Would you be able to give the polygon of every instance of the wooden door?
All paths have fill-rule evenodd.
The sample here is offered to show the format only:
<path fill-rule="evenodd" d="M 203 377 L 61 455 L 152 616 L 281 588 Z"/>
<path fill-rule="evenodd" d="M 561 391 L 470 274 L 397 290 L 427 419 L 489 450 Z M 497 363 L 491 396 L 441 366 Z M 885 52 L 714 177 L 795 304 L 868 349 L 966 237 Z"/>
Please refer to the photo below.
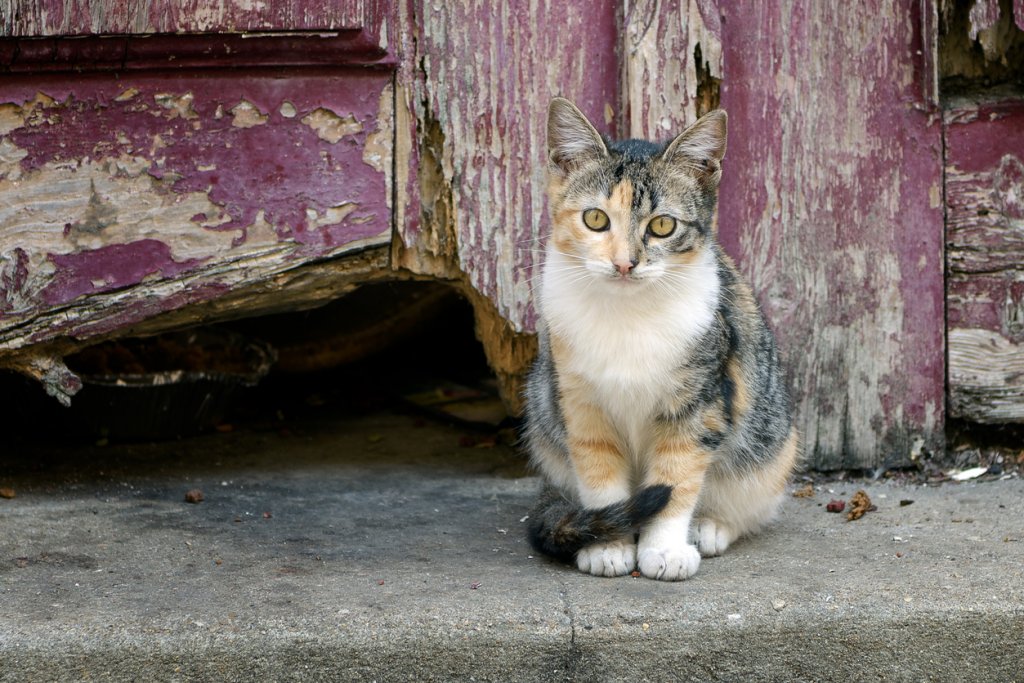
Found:
<path fill-rule="evenodd" d="M 532 359 L 536 319 L 530 289 L 546 230 L 544 197 L 545 111 L 551 95 L 570 96 L 608 135 L 667 138 L 710 108 L 721 105 L 730 113 L 730 137 L 719 212 L 719 237 L 752 281 L 783 348 L 810 463 L 825 469 L 900 465 L 943 448 L 946 413 L 944 219 L 960 173 L 1013 180 L 1016 167 L 992 156 L 977 169 L 944 157 L 943 149 L 974 149 L 961 119 L 940 109 L 947 52 L 940 51 L 954 0 L 871 0 L 865 3 L 811 3 L 759 0 L 642 0 L 563 3 L 399 0 L 372 2 L 225 2 L 152 3 L 156 9 L 95 12 L 89 4 L 53 1 L 28 11 L 0 1 L 0 191 L 0 362 L 43 375 L 73 343 L 223 317 L 316 305 L 372 278 L 435 277 L 459 287 L 475 306 L 478 333 L 514 407 L 516 383 Z M 956 291 L 992 282 L 967 256 L 951 262 L 950 388 L 957 404 L 956 329 L 995 329 L 976 296 L 960 312 Z M 1008 0 L 967 1 L 972 16 L 1011 6 Z M 1003 278 L 999 296 L 1018 297 L 1016 280 Z M 1001 334 L 1015 344 L 1014 305 Z M 961 261 L 972 273 L 957 281 Z"/>

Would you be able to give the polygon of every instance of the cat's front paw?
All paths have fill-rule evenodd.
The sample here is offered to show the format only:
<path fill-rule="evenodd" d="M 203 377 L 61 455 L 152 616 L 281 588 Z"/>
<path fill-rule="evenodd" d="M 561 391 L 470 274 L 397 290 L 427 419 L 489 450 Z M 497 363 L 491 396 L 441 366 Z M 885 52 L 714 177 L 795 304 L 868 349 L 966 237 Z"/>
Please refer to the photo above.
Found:
<path fill-rule="evenodd" d="M 694 575 L 699 567 L 701 557 L 696 547 L 688 544 L 684 544 L 673 548 L 646 548 L 641 550 L 639 554 L 639 570 L 646 577 L 659 580 L 672 581 L 684 580 Z"/>
<path fill-rule="evenodd" d="M 615 541 L 610 543 L 596 544 L 584 548 L 577 553 L 577 566 L 583 572 L 598 576 L 614 577 L 631 573 L 636 568 L 636 547 L 635 543 L 624 541 Z"/>

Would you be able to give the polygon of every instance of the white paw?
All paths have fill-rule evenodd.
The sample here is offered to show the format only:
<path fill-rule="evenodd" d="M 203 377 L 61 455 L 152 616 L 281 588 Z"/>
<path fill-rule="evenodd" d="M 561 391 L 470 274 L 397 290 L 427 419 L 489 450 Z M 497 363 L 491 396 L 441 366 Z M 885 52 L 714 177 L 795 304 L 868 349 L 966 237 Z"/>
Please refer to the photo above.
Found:
<path fill-rule="evenodd" d="M 622 541 L 616 541 L 605 544 L 597 544 L 584 548 L 577 553 L 577 566 L 581 571 L 597 576 L 620 576 L 632 572 L 636 566 L 636 545 L 630 542 Z"/>
<path fill-rule="evenodd" d="M 701 518 L 695 522 L 695 541 L 700 553 L 704 557 L 721 555 L 736 537 L 730 528 L 709 518 Z"/>
<path fill-rule="evenodd" d="M 646 577 L 656 579 L 670 581 L 682 580 L 694 576 L 699 566 L 701 557 L 696 547 L 688 544 L 684 544 L 671 548 L 643 548 L 639 554 L 639 570 Z"/>

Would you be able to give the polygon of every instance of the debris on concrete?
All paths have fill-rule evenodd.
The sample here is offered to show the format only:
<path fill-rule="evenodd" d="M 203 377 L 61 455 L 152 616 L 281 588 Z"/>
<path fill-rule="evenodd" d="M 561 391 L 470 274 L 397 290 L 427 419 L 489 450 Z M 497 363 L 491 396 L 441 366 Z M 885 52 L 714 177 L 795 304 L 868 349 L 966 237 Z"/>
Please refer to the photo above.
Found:
<path fill-rule="evenodd" d="M 980 466 L 962 470 L 951 470 L 946 473 L 949 477 L 955 481 L 965 481 L 977 478 L 989 471 L 989 467 L 985 466 Z"/>
<path fill-rule="evenodd" d="M 866 492 L 863 490 L 858 490 L 850 500 L 850 509 L 847 514 L 848 521 L 858 520 L 866 513 L 877 509 Z"/>
<path fill-rule="evenodd" d="M 833 499 L 826 506 L 826 511 L 833 513 L 841 513 L 845 508 L 845 501 L 841 500 Z"/>
<path fill-rule="evenodd" d="M 16 491 L 12 488 L 0 488 L 0 498 L 8 499 L 12 499 L 16 497 Z"/>
<path fill-rule="evenodd" d="M 203 492 L 199 489 L 192 489 L 187 491 L 183 499 L 188 503 L 197 504 L 204 500 L 204 496 Z"/>
<path fill-rule="evenodd" d="M 811 482 L 807 482 L 802 488 L 798 489 L 793 492 L 792 496 L 796 498 L 809 498 L 815 496 L 814 488 Z"/>

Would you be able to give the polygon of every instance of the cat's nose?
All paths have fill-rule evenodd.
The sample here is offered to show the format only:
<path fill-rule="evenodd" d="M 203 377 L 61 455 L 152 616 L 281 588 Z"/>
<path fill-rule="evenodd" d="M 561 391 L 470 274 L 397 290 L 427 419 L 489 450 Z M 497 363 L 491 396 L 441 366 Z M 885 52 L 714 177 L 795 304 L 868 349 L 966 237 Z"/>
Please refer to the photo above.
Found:
<path fill-rule="evenodd" d="M 615 259 L 613 263 L 620 275 L 624 276 L 628 275 L 637 264 L 639 260 L 633 259 L 628 260 L 622 259 Z"/>

